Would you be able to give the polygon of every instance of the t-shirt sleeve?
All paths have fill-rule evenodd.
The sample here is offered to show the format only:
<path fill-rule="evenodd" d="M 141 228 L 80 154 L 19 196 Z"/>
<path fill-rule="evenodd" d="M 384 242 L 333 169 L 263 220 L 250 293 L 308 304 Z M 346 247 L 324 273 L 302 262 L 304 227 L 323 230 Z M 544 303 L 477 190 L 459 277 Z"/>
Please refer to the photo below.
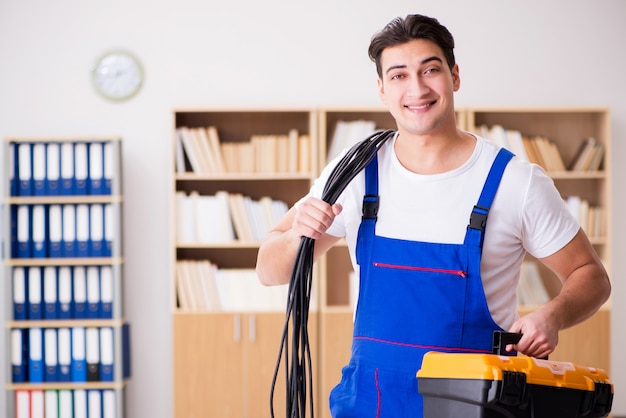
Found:
<path fill-rule="evenodd" d="M 572 240 L 580 228 L 578 220 L 571 214 L 559 192 L 556 188 L 552 179 L 538 166 L 533 166 L 523 214 L 523 244 L 527 251 L 536 258 L 543 258 L 551 255 L 560 250 Z"/>

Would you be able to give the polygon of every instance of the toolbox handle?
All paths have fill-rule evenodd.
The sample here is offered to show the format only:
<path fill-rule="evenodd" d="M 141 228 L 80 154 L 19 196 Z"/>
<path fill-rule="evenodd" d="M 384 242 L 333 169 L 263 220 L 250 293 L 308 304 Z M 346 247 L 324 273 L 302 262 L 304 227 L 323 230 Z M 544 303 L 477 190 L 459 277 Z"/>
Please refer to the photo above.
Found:
<path fill-rule="evenodd" d="M 508 356 L 517 356 L 517 351 L 514 350 L 510 352 L 506 352 L 506 346 L 510 344 L 517 344 L 521 339 L 523 334 L 519 333 L 508 332 L 502 331 L 494 331 L 493 336 L 492 353 L 494 354 Z M 542 358 L 542 360 L 548 360 L 548 356 Z"/>
<path fill-rule="evenodd" d="M 492 353 L 494 354 L 508 356 L 517 356 L 517 351 L 506 352 L 506 346 L 510 344 L 517 344 L 520 340 L 523 334 L 518 333 L 499 331 L 494 331 L 493 336 Z"/>

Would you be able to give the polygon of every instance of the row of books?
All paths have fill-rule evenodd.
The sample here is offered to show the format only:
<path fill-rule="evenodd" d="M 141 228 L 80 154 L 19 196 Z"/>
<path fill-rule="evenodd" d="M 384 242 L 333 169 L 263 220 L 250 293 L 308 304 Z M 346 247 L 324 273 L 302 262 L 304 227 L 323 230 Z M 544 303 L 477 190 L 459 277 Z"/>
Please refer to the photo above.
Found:
<path fill-rule="evenodd" d="M 12 381 L 16 383 L 72 382 L 76 383 L 93 382 L 111 382 L 116 380 L 115 371 L 115 362 L 120 360 L 124 377 L 129 377 L 128 349 L 123 349 L 123 359 L 115 359 L 114 331 L 112 327 L 104 327 L 38 328 L 28 328 L 10 329 Z M 127 340 L 121 343 L 128 345 Z"/>
<path fill-rule="evenodd" d="M 12 227 L 11 233 L 13 246 L 12 253 L 12 258 L 47 258 L 70 257 L 110 257 L 112 253 L 112 242 L 114 237 L 113 204 L 38 204 L 34 205 L 11 205 Z"/>
<path fill-rule="evenodd" d="M 581 143 L 568 167 L 569 170 L 576 171 L 596 171 L 600 169 L 605 153 L 605 148 L 604 144 L 598 141 L 594 137 L 590 137 L 583 140 Z"/>
<path fill-rule="evenodd" d="M 18 266 L 12 268 L 13 316 L 15 321 L 24 320 L 54 320 L 77 319 L 112 319 L 114 304 L 114 280 L 112 266 L 32 266 L 28 267 Z"/>
<path fill-rule="evenodd" d="M 580 226 L 590 238 L 602 238 L 606 236 L 606 217 L 603 208 L 599 206 L 591 206 L 588 201 L 578 196 L 568 196 L 565 200 L 567 206 L 570 212 L 578 221 Z"/>
<path fill-rule="evenodd" d="M 270 311 L 284 311 L 286 307 L 288 285 L 274 286 L 263 286 L 260 282 L 254 269 L 221 269 L 208 260 L 179 260 L 176 264 L 176 288 L 179 306 L 180 310 L 190 312 L 214 312 L 223 311 L 227 312 Z"/>
<path fill-rule="evenodd" d="M 67 389 L 55 390 L 51 389 L 45 390 L 25 390 L 21 389 L 15 391 L 15 418 L 117 418 L 116 395 L 115 391 L 111 389 Z"/>
<path fill-rule="evenodd" d="M 227 243 L 236 240 L 244 242 L 259 242 L 282 217 L 289 208 L 285 202 L 266 197 L 256 200 L 239 193 L 229 193 L 221 190 L 214 195 L 201 195 L 194 190 L 188 194 L 182 191 L 177 191 L 176 196 L 177 241 L 181 244 L 196 244 Z"/>
<path fill-rule="evenodd" d="M 593 138 L 586 138 L 582 140 L 578 149 L 573 158 L 566 165 L 557 146 L 553 141 L 541 136 L 529 137 L 516 130 L 507 129 L 500 125 L 487 126 L 482 124 L 478 129 L 478 133 L 483 137 L 491 140 L 501 146 L 510 150 L 521 158 L 541 166 L 547 171 L 552 172 L 575 171 L 579 172 L 586 171 L 598 171 L 601 167 L 605 150 L 604 145 L 600 142 Z"/>
<path fill-rule="evenodd" d="M 330 144 L 329 143 L 327 154 L 327 161 L 330 161 L 341 153 L 344 149 L 348 148 L 373 134 L 376 130 L 376 125 L 374 121 L 365 120 L 345 121 L 341 120 L 336 123 Z"/>
<path fill-rule="evenodd" d="M 291 129 L 287 134 L 265 135 L 252 135 L 248 140 L 237 142 L 220 142 L 217 127 L 180 127 L 176 129 L 176 169 L 178 173 L 191 172 L 201 175 L 231 173 L 311 173 L 311 139 L 309 134 L 301 134 L 295 129 Z"/>
<path fill-rule="evenodd" d="M 112 143 L 96 141 L 90 142 L 13 142 L 9 143 L 10 185 L 10 196 L 47 196 L 70 195 L 110 195 L 115 164 Z"/>

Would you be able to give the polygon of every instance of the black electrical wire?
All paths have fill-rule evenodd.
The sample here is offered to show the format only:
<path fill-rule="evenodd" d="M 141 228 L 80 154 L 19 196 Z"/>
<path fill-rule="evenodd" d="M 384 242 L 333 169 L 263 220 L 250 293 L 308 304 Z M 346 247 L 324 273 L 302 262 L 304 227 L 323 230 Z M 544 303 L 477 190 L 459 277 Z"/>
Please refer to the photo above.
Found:
<path fill-rule="evenodd" d="M 274 418 L 274 392 L 281 361 L 284 355 L 286 386 L 286 418 L 306 417 L 307 395 L 309 399 L 310 418 L 314 418 L 313 386 L 312 381 L 312 365 L 308 333 L 308 321 L 309 307 L 312 285 L 314 239 L 302 236 L 292 270 L 289 286 L 286 310 L 286 317 L 277 361 L 271 387 L 270 400 L 271 417 Z M 392 129 L 378 132 L 351 147 L 333 169 L 323 189 L 322 200 L 332 205 L 352 180 L 374 157 L 382 144 L 396 133 Z M 293 326 L 290 333 L 290 321 Z M 291 344 L 288 343 L 291 336 Z"/>

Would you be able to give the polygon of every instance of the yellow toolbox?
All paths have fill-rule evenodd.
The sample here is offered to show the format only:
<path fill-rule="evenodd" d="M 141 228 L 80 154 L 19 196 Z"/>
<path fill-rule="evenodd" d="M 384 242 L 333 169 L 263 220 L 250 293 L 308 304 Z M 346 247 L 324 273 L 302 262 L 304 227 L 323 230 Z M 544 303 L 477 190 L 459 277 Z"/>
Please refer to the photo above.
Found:
<path fill-rule="evenodd" d="M 417 373 L 418 389 L 424 400 L 424 418 L 550 418 L 607 417 L 611 409 L 613 397 L 613 386 L 606 372 L 601 369 L 577 366 L 569 362 L 560 362 L 521 356 L 507 356 L 495 354 L 464 354 L 429 352 L 424 357 L 422 367 Z"/>

